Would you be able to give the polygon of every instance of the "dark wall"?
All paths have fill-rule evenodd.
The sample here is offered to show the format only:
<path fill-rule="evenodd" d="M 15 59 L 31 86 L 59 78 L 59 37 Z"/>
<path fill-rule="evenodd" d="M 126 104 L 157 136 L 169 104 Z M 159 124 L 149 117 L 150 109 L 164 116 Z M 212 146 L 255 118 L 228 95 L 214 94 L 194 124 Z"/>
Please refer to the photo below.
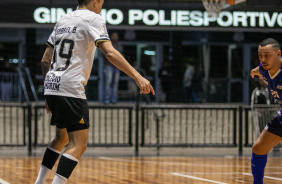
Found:
<path fill-rule="evenodd" d="M 248 5 L 259 6 L 264 6 L 273 7 L 280 6 L 282 5 L 282 1 L 280 0 L 246 0 L 246 4 Z"/>

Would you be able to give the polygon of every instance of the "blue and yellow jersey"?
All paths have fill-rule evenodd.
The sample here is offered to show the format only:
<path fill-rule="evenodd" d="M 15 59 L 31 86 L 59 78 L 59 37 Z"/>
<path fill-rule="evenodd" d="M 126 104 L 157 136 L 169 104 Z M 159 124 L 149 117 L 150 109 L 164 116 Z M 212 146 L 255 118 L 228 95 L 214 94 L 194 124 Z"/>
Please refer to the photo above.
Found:
<path fill-rule="evenodd" d="M 261 63 L 260 63 L 259 67 L 259 71 L 262 76 L 263 76 L 264 81 L 267 85 L 267 87 L 272 95 L 277 101 L 281 106 L 282 103 L 282 64 L 279 70 L 272 76 L 270 75 L 268 70 L 264 70 Z"/>

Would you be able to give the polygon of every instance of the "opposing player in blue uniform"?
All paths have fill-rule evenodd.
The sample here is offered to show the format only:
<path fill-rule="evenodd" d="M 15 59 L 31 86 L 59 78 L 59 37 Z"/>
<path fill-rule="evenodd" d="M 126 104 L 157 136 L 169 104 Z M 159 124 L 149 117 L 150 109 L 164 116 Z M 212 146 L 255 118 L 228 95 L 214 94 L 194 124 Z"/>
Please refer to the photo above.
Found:
<path fill-rule="evenodd" d="M 259 66 L 251 70 L 250 77 L 258 76 L 266 83 L 268 88 L 270 92 L 277 101 L 282 105 L 282 69 L 281 52 L 279 44 L 277 41 L 271 38 L 267 38 L 261 42 L 258 48 L 258 54 L 260 62 Z M 253 184 L 263 184 L 264 172 L 267 160 L 267 155 L 272 148 L 282 141 L 282 116 L 280 111 L 266 126 L 254 144 L 252 148 L 252 152 L 251 165 L 253 177 L 254 179 Z"/>

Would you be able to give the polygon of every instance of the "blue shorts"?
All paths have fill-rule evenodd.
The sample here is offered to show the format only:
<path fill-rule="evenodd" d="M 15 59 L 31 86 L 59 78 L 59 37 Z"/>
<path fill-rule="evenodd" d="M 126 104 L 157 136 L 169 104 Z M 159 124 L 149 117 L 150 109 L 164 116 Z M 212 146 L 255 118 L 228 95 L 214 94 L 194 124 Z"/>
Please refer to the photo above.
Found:
<path fill-rule="evenodd" d="M 282 117 L 281 112 L 280 112 L 276 115 L 277 116 L 272 119 L 271 120 L 266 126 L 265 129 L 271 133 L 272 133 L 281 137 L 282 137 Z"/>
<path fill-rule="evenodd" d="M 51 121 L 50 125 L 54 125 L 58 128 L 63 129 L 61 128 L 66 128 L 68 132 L 71 132 L 89 128 L 89 111 L 87 101 L 86 99 L 82 99 L 67 97 L 62 96 L 46 95 L 45 98 L 50 109 L 52 113 Z"/>

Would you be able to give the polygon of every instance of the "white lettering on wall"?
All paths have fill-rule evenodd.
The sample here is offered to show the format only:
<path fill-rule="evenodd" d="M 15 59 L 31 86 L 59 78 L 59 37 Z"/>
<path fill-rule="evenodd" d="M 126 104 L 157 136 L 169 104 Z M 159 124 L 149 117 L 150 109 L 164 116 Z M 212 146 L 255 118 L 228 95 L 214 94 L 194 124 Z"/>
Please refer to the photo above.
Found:
<path fill-rule="evenodd" d="M 247 12 L 246 14 L 250 19 L 250 26 L 252 27 L 256 27 L 256 20 L 258 16 L 259 18 L 259 13 L 257 12 Z"/>
<path fill-rule="evenodd" d="M 129 21 L 128 20 L 129 24 L 130 25 L 134 25 L 135 23 L 135 21 L 140 21 L 142 19 L 143 15 L 143 14 L 142 10 L 129 10 L 129 17 L 128 15 Z"/>
<path fill-rule="evenodd" d="M 101 14 L 107 24 L 112 25 L 130 25 L 165 26 L 182 26 L 197 27 L 201 26 L 206 27 L 212 26 L 227 27 L 266 27 L 270 28 L 275 27 L 282 27 L 282 12 L 275 12 L 271 13 L 267 12 L 243 11 L 232 11 L 234 12 L 224 11 L 220 12 L 219 17 L 209 17 L 207 11 L 191 10 L 169 10 L 171 11 L 164 10 L 146 9 L 148 10 L 134 9 L 129 9 L 128 14 L 119 9 L 102 9 Z M 61 17 L 70 12 L 74 10 L 70 8 L 66 9 L 58 8 L 54 8 L 38 7 L 34 12 L 34 20 L 38 23 L 56 23 Z M 129 18 L 125 20 L 125 15 Z"/>
<path fill-rule="evenodd" d="M 165 17 L 165 11 L 164 10 L 160 10 L 159 13 L 159 24 L 162 25 L 168 25 L 166 26 L 172 25 L 172 21 L 170 20 L 166 20 Z"/>
<path fill-rule="evenodd" d="M 235 12 L 233 12 L 234 22 L 233 20 L 233 25 L 234 27 L 238 27 L 240 24 L 244 27 L 247 27 L 248 25 L 247 21 L 247 17 L 245 13 L 246 12 L 237 11 Z"/>
<path fill-rule="evenodd" d="M 282 13 L 280 13 L 277 18 L 277 23 L 281 28 L 282 26 Z"/>
<path fill-rule="evenodd" d="M 231 12 L 224 11 L 222 12 L 221 12 L 217 20 L 217 22 L 220 26 L 224 27 L 228 27 L 232 25 L 233 23 L 233 16 Z"/>
<path fill-rule="evenodd" d="M 275 25 L 275 21 L 277 20 L 278 13 L 277 12 L 273 13 L 272 17 L 271 19 L 268 12 L 264 12 L 264 16 L 267 24 L 268 24 L 268 27 L 273 27 Z"/>
<path fill-rule="evenodd" d="M 188 26 L 189 24 L 188 19 L 189 21 L 189 11 L 177 11 L 177 25 L 182 26 Z"/>
<path fill-rule="evenodd" d="M 63 16 L 68 13 L 73 11 L 73 9 L 72 8 L 68 8 L 66 12 L 61 8 L 53 8 L 49 9 L 44 7 L 39 7 L 41 8 L 37 8 L 34 12 L 34 20 L 39 23 L 55 23 Z"/>
<path fill-rule="evenodd" d="M 203 25 L 203 21 L 202 16 L 203 16 L 203 12 L 199 11 L 191 11 L 190 16 L 191 21 L 190 19 L 190 25 L 193 26 L 201 26 Z"/>
<path fill-rule="evenodd" d="M 146 10 L 145 12 L 144 10 L 143 17 L 143 22 L 147 25 L 157 25 L 159 21 L 159 19 L 158 12 L 155 10 Z"/>
<path fill-rule="evenodd" d="M 50 21 L 50 10 L 48 8 L 40 7 L 41 8 L 37 8 L 34 12 L 34 18 L 36 22 L 41 23 L 49 23 Z"/>
<path fill-rule="evenodd" d="M 117 25 L 121 24 L 124 18 L 123 16 L 124 16 L 121 10 L 115 9 L 109 9 L 111 10 L 107 11 L 106 15 L 106 19 L 108 23 L 113 25 Z M 116 18 L 115 19 L 112 17 L 116 16 Z"/>

